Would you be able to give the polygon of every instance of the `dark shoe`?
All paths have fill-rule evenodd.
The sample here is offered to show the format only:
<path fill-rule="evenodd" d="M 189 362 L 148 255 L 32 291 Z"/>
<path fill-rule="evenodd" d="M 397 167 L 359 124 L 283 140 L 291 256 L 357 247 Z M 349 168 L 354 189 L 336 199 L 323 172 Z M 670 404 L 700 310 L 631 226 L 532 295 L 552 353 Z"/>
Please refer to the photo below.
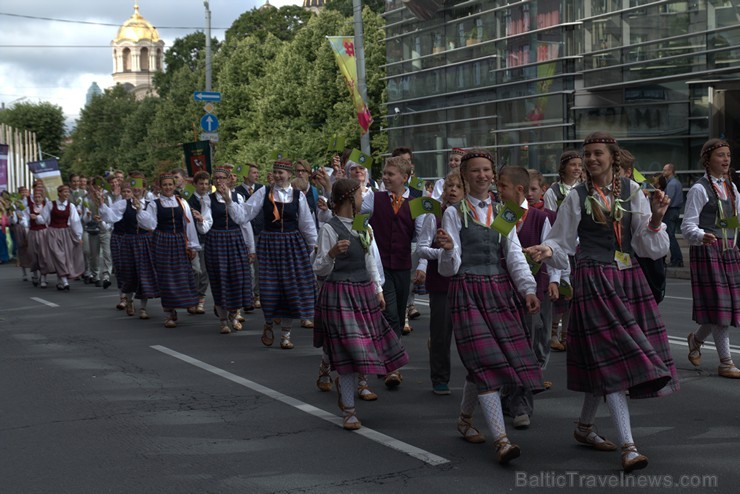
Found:
<path fill-rule="evenodd" d="M 438 383 L 433 385 L 433 393 L 436 395 L 450 395 L 451 393 L 448 384 L 444 383 Z"/>
<path fill-rule="evenodd" d="M 274 335 L 273 330 L 271 325 L 265 324 L 263 330 L 263 334 L 261 338 L 261 342 L 262 342 L 264 346 L 271 346 L 274 341 Z"/>
<path fill-rule="evenodd" d="M 102 282 L 99 280 L 95 280 L 94 283 L 96 287 L 102 287 Z"/>
<path fill-rule="evenodd" d="M 102 283 L 103 287 L 103 289 L 108 289 L 111 285 L 112 284 L 110 280 L 108 279 L 104 279 Z"/>
<path fill-rule="evenodd" d="M 678 262 L 673 262 L 669 264 L 669 267 L 684 267 L 684 265 L 683 261 L 676 261 Z"/>
<path fill-rule="evenodd" d="M 69 291 L 70 289 L 70 285 L 68 284 L 64 284 L 63 289 L 65 291 Z"/>

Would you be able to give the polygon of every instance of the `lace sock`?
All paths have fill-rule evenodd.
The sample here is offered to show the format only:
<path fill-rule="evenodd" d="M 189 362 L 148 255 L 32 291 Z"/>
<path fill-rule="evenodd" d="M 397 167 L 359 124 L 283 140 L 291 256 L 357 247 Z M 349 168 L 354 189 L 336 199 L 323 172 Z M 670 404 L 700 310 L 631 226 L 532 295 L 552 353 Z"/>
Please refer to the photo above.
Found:
<path fill-rule="evenodd" d="M 478 398 L 488 426 L 492 433 L 495 440 L 497 441 L 507 434 L 506 433 L 504 418 L 502 410 L 500 394 L 498 391 L 488 393 L 480 394 L 479 393 Z"/>
<path fill-rule="evenodd" d="M 606 395 L 606 403 L 610 410 L 611 415 L 619 437 L 619 441 L 622 446 L 634 442 L 631 431 L 630 417 L 627 398 L 624 392 L 617 392 Z M 632 459 L 638 455 L 634 451 L 627 454 L 627 459 Z"/>

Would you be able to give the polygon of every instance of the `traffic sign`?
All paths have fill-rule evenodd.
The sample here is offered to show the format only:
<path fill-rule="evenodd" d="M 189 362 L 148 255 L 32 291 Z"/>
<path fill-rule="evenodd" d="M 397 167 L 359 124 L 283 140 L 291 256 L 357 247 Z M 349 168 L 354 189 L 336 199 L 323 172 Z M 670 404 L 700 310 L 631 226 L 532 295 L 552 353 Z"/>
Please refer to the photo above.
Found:
<path fill-rule="evenodd" d="M 213 132 L 219 127 L 219 122 L 216 116 L 208 113 L 201 118 L 200 123 L 201 127 L 207 132 Z"/>
<path fill-rule="evenodd" d="M 194 93 L 194 97 L 195 101 L 206 101 L 217 102 L 221 101 L 221 92 L 213 92 L 199 91 Z"/>
<path fill-rule="evenodd" d="M 217 133 L 201 133 L 200 136 L 200 140 L 203 141 L 219 142 L 219 134 Z"/>
<path fill-rule="evenodd" d="M 203 107 L 204 111 L 207 113 L 213 113 L 215 106 L 211 103 L 206 103 Z"/>

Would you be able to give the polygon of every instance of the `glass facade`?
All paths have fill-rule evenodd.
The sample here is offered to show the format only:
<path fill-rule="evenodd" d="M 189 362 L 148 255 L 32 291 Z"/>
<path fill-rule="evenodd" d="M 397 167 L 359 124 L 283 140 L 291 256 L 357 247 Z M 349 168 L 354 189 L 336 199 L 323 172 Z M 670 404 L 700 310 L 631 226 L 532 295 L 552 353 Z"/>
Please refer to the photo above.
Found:
<path fill-rule="evenodd" d="M 723 135 L 730 140 L 740 139 L 740 127 L 732 117 L 740 113 L 740 0 L 549 0 L 448 2 L 431 20 L 418 21 L 401 0 L 387 0 L 386 13 L 388 120 L 385 125 L 391 147 L 408 146 L 414 150 L 417 173 L 425 177 L 442 176 L 446 170 L 447 154 L 452 147 L 486 147 L 495 150 L 499 164 L 521 165 L 553 174 L 562 149 L 578 146 L 586 134 L 598 130 L 609 131 L 638 158 L 637 167 L 648 172 L 661 170 L 664 163 L 673 162 L 680 171 L 695 167 L 699 148 L 708 137 Z"/>

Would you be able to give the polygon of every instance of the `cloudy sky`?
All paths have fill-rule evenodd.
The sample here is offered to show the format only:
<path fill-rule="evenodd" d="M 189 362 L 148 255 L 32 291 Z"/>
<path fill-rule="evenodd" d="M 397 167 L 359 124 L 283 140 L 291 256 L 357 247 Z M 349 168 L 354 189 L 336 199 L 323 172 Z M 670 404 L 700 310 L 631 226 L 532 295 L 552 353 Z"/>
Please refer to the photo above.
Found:
<path fill-rule="evenodd" d="M 0 5 L 0 101 L 8 106 L 20 101 L 40 102 L 47 101 L 62 107 L 69 124 L 73 124 L 85 102 L 86 92 L 94 80 L 102 89 L 112 85 L 112 50 L 110 43 L 116 35 L 118 27 L 133 14 L 134 0 L 4 0 Z M 141 15 L 156 27 L 167 48 L 176 39 L 205 26 L 203 0 L 138 0 Z M 244 12 L 263 4 L 265 0 L 209 0 L 213 28 L 227 28 Z M 300 0 L 270 0 L 271 4 L 278 7 L 290 4 L 302 4 Z M 213 29 L 212 35 L 223 40 L 225 29 Z M 56 19 L 86 22 L 60 22 L 47 19 Z"/>

